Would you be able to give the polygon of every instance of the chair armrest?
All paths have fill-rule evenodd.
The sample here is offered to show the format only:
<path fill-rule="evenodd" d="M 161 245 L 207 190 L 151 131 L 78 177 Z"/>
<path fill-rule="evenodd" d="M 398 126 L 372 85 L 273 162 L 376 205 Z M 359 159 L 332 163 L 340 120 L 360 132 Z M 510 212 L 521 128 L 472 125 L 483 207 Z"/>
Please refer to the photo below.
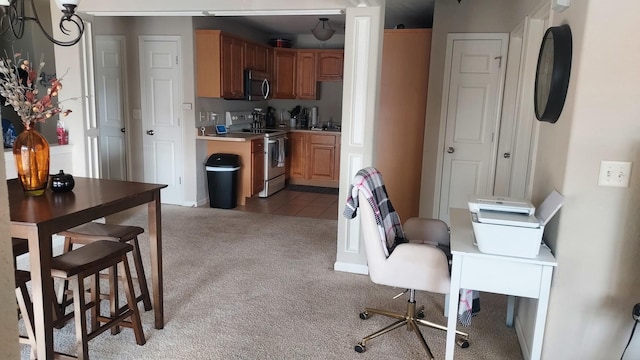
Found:
<path fill-rule="evenodd" d="M 413 217 L 409 219 L 402 225 L 406 238 L 413 243 L 422 243 L 446 245 L 448 247 L 450 244 L 450 240 L 449 229 L 446 223 L 438 219 L 422 218 Z"/>
<path fill-rule="evenodd" d="M 445 294 L 449 292 L 450 282 L 450 277 L 447 258 L 444 252 L 440 249 L 434 246 L 426 244 L 405 243 L 397 246 L 389 257 L 382 263 L 369 267 L 371 280 L 375 283 L 402 288 L 426 291 Z"/>

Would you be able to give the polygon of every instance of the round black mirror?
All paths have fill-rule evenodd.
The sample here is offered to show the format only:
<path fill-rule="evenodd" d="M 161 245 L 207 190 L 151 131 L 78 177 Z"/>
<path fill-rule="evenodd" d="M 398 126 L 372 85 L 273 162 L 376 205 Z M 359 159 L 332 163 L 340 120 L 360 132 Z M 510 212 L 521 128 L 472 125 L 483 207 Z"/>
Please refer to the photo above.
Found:
<path fill-rule="evenodd" d="M 545 32 L 540 49 L 537 65 L 535 82 L 534 105 L 535 115 L 538 120 L 554 123 L 558 120 L 563 108 L 567 93 L 570 75 L 572 54 L 572 37 L 569 25 L 564 25 L 551 27 Z"/>

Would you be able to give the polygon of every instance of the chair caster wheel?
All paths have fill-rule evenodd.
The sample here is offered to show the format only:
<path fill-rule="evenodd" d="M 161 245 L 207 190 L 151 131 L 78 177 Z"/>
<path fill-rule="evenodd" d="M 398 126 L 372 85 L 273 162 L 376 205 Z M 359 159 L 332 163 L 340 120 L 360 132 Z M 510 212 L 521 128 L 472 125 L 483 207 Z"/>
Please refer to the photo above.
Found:
<path fill-rule="evenodd" d="M 364 311 L 359 314 L 360 319 L 365 320 L 369 318 L 370 316 L 368 312 Z"/>
<path fill-rule="evenodd" d="M 362 343 L 358 343 L 354 348 L 355 351 L 359 353 L 362 353 L 366 351 L 366 347 Z"/>
<path fill-rule="evenodd" d="M 420 310 L 416 315 L 417 318 L 420 319 L 424 319 L 425 317 L 424 310 Z"/>
<path fill-rule="evenodd" d="M 464 349 L 464 348 L 468 348 L 470 345 L 469 341 L 465 339 L 459 339 L 457 340 L 456 341 L 457 345 Z"/>

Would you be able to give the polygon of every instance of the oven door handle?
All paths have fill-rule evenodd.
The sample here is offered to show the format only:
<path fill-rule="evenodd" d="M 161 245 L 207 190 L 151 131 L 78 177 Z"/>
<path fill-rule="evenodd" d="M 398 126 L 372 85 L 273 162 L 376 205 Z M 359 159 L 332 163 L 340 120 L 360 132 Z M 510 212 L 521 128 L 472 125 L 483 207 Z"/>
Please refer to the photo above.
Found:
<path fill-rule="evenodd" d="M 277 143 L 277 139 L 271 140 L 271 139 L 267 141 L 267 144 L 273 144 Z M 288 138 L 286 137 L 282 138 L 286 141 Z"/>

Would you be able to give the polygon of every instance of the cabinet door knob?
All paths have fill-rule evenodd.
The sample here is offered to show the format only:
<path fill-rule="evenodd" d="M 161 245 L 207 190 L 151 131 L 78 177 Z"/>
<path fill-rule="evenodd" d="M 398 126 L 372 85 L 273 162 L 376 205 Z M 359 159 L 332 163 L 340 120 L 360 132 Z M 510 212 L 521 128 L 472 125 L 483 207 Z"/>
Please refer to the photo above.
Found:
<path fill-rule="evenodd" d="M 506 159 L 510 158 L 511 154 L 508 152 L 507 152 L 503 154 L 503 157 Z"/>
<path fill-rule="evenodd" d="M 149 130 L 145 132 L 149 135 L 154 135 L 154 131 L 153 130 Z"/>
<path fill-rule="evenodd" d="M 448 147 L 447 152 L 447 153 L 451 153 L 450 154 L 455 152 L 455 148 L 453 147 Z"/>

